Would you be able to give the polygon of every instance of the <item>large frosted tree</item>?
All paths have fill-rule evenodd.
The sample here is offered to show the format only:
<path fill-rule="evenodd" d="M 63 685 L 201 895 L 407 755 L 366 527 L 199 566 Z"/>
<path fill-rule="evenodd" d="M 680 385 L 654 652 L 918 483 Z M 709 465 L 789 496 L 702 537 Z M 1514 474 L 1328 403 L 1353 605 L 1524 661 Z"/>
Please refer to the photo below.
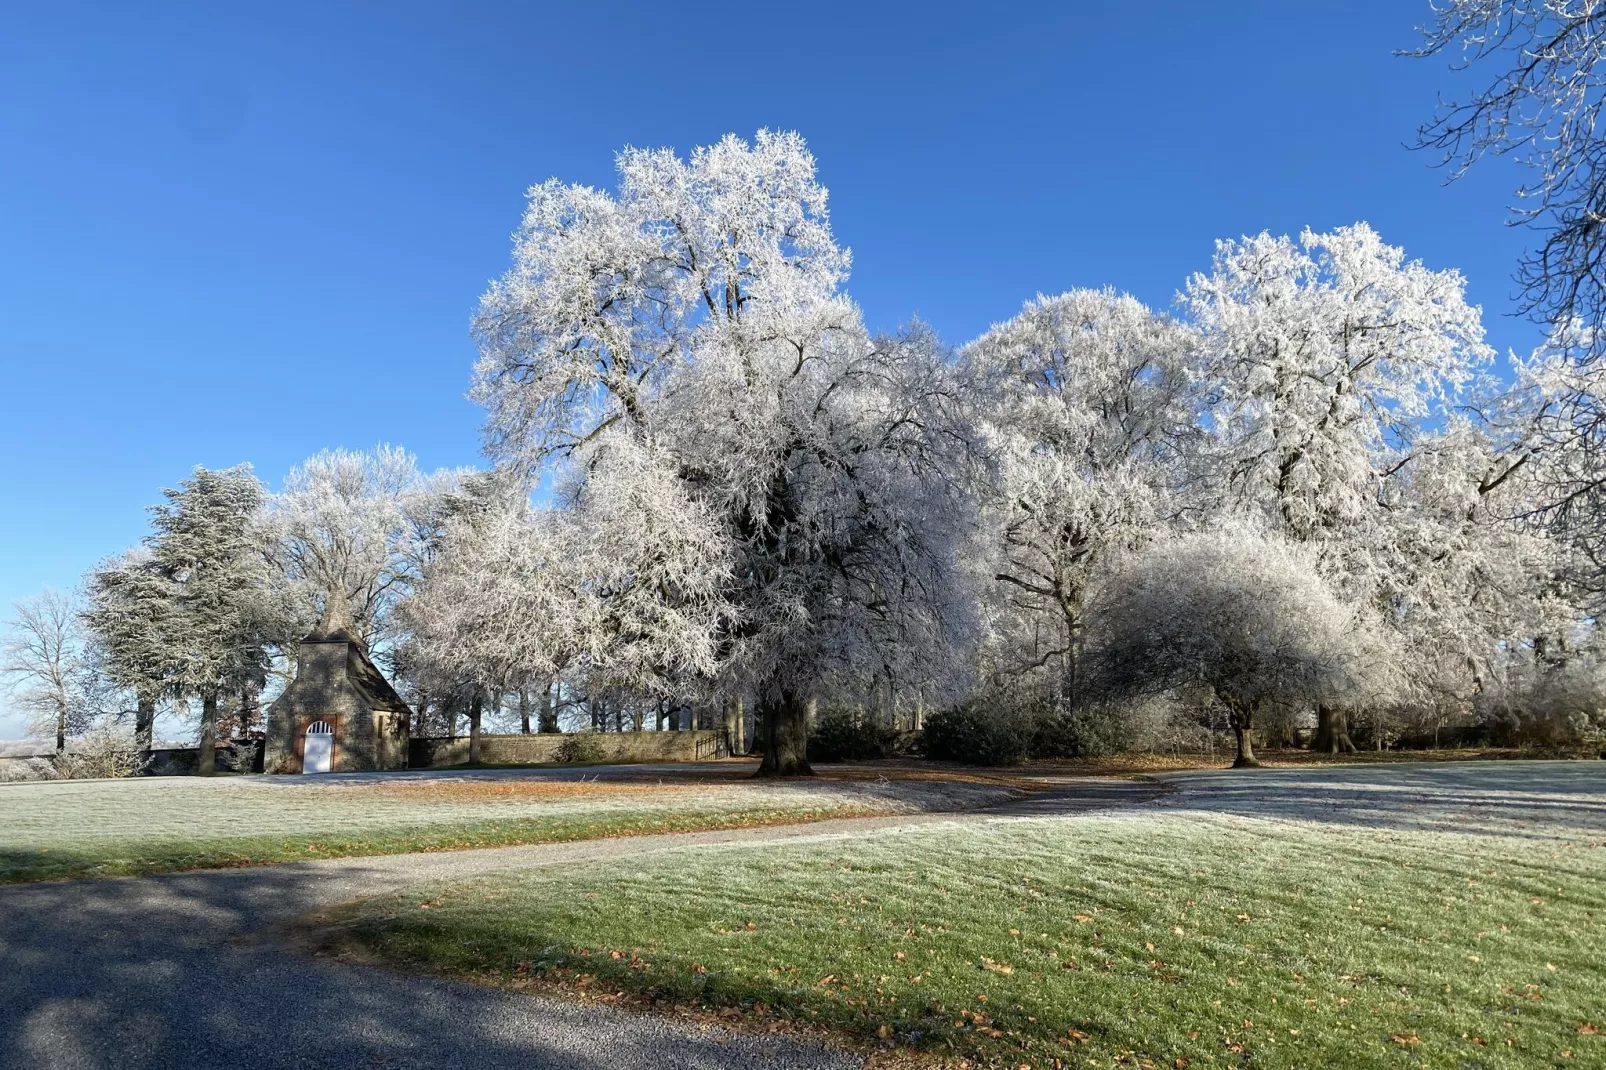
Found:
<path fill-rule="evenodd" d="M 197 699 L 201 707 L 198 772 L 208 774 L 215 770 L 216 729 L 220 699 L 228 693 L 260 684 L 266 671 L 270 644 L 284 633 L 286 605 L 268 562 L 268 535 L 261 522 L 266 492 L 247 465 L 218 470 L 199 467 L 176 488 L 164 490 L 165 503 L 152 507 L 152 533 L 144 540 L 150 567 L 163 582 L 168 596 L 156 631 L 167 663 L 163 676 L 177 695 Z"/>
<path fill-rule="evenodd" d="M 290 470 L 281 492 L 271 498 L 269 520 L 275 538 L 274 557 L 307 613 L 314 612 L 331 597 L 345 598 L 360 635 L 370 644 L 389 635 L 393 610 L 416 576 L 421 532 L 428 530 L 439 498 L 460 483 L 461 473 L 443 472 L 430 476 L 420 472 L 413 455 L 402 449 L 382 444 L 371 451 L 324 450 Z"/>
<path fill-rule="evenodd" d="M 1083 603 L 1088 585 L 1111 550 L 1136 544 L 1154 531 L 1173 509 L 1168 492 L 1181 473 L 1183 455 L 1196 435 L 1186 372 L 1196 336 L 1186 327 L 1113 290 L 1080 290 L 1028 302 L 1021 313 L 962 348 L 961 379 L 978 406 L 992 462 L 991 478 L 982 483 L 985 542 L 975 553 L 987 574 L 991 670 L 1006 677 L 1052 666 L 1055 689 L 1074 693 L 1082 643 Z"/>
<path fill-rule="evenodd" d="M 715 622 L 716 678 L 756 693 L 763 774 L 804 773 L 807 709 L 822 690 L 881 671 L 905 671 L 952 623 L 953 586 L 947 579 L 956 451 L 963 451 L 950 381 L 932 339 L 918 331 L 899 339 L 873 341 L 841 288 L 850 258 L 833 240 L 813 158 L 796 134 L 761 132 L 752 144 L 731 136 L 682 160 L 667 150 L 621 152 L 618 194 L 553 181 L 534 188 L 515 243 L 513 268 L 485 295 L 475 329 L 481 349 L 474 394 L 489 408 L 486 438 L 494 457 L 530 469 L 557 467 L 583 485 L 617 464 L 644 486 L 639 498 L 669 519 L 693 510 L 712 518 L 728 577 L 713 588 L 718 604 L 691 613 Z M 667 527 L 646 516 L 647 540 L 594 529 L 621 569 L 649 572 L 660 566 Z M 705 597 L 701 585 L 678 590 L 665 584 L 655 596 L 674 607 Z M 665 674 L 683 675 L 690 665 L 662 665 Z"/>
<path fill-rule="evenodd" d="M 1394 630 L 1396 642 L 1423 648 L 1422 693 L 1444 688 L 1426 666 L 1476 678 L 1478 658 L 1486 666 L 1511 619 L 1480 594 L 1480 584 L 1511 575 L 1504 566 L 1508 529 L 1478 502 L 1500 485 L 1501 460 L 1464 412 L 1493 355 L 1484 342 L 1479 309 L 1465 301 L 1465 282 L 1457 272 L 1432 270 L 1385 243 L 1364 223 L 1325 234 L 1305 232 L 1297 239 L 1266 235 L 1219 243 L 1213 269 L 1190 280 L 1183 300 L 1200 333 L 1201 410 L 1207 429 L 1199 487 L 1213 510 L 1256 517 L 1273 531 L 1315 549 L 1320 569 L 1346 596 L 1374 605 Z M 1316 743 L 1324 749 L 1349 748 L 1345 710 L 1322 706 Z M 1434 609 L 1477 602 L 1490 612 L 1443 614 Z"/>
<path fill-rule="evenodd" d="M 1446 56 L 1467 74 L 1469 91 L 1440 102 L 1439 112 L 1420 131 L 1419 145 L 1440 152 L 1457 179 L 1485 156 L 1512 157 L 1527 167 L 1527 179 L 1517 190 L 1511 220 L 1539 235 L 1538 245 L 1525 253 L 1518 272 L 1526 312 L 1549 332 L 1548 342 L 1519 369 L 1518 391 L 1527 435 L 1512 464 L 1527 456 L 1533 497 L 1528 511 L 1580 556 L 1572 576 L 1586 588 L 1597 612 L 1606 586 L 1606 549 L 1600 533 L 1606 530 L 1606 124 L 1606 5 L 1597 0 L 1436 0 L 1417 56 Z"/>

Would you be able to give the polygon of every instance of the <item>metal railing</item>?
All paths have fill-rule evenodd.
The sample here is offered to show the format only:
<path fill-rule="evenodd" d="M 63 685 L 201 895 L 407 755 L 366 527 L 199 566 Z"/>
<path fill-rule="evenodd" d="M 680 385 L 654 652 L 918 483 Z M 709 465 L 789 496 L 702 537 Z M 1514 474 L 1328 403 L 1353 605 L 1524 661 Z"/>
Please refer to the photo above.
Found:
<path fill-rule="evenodd" d="M 723 758 L 729 756 L 729 750 L 727 741 L 723 733 L 718 733 L 714 735 L 696 740 L 695 745 L 694 755 L 697 760 L 703 760 Z"/>

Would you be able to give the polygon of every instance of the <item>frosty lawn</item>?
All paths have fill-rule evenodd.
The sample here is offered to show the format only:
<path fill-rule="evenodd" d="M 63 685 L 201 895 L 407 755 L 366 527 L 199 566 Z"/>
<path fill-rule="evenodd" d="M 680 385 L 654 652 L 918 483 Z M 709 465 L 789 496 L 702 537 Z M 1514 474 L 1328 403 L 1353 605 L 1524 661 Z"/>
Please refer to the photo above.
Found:
<path fill-rule="evenodd" d="M 831 780 L 777 784 L 726 777 L 575 781 L 537 774 L 469 776 L 351 780 L 287 778 L 154 778 L 108 781 L 66 781 L 0 785 L 0 883 L 49 878 L 122 875 L 336 857 L 516 845 L 620 835 L 727 828 L 847 816 L 964 808 L 999 801 L 1019 792 L 1002 781 L 978 777 L 946 780 Z"/>
<path fill-rule="evenodd" d="M 1263 781 L 1199 778 L 1157 805 L 1088 816 L 934 826 L 782 849 L 724 848 L 482 880 L 351 907 L 337 937 L 394 963 L 509 985 L 565 988 L 607 998 L 655 998 L 682 1008 L 736 1008 L 748 1022 L 825 1024 L 870 1047 L 912 1048 L 1008 1066 L 1185 1065 L 1523 1067 L 1606 1063 L 1606 792 L 1599 763 L 1516 763 L 1487 772 L 1465 768 L 1262 772 Z"/>

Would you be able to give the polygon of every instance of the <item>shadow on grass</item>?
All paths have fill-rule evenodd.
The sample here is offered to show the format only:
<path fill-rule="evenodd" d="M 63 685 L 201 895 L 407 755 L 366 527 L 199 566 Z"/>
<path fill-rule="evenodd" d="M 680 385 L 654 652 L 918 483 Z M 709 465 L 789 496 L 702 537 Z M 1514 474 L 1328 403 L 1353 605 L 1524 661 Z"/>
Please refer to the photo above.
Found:
<path fill-rule="evenodd" d="M 1247 770 L 1168 775 L 1166 780 L 1182 789 L 1165 803 L 1171 809 L 1402 831 L 1428 831 L 1538 839 L 1606 833 L 1606 763 L 1595 761 L 1513 761 L 1448 764 L 1347 766 Z"/>

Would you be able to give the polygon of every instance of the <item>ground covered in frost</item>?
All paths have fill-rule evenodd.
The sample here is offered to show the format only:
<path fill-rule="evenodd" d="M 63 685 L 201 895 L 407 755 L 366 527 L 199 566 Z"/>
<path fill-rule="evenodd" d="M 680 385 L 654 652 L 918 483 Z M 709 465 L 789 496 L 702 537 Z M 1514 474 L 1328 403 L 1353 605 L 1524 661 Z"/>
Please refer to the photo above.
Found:
<path fill-rule="evenodd" d="M 861 815 L 898 814 L 983 806 L 1019 795 L 1019 786 L 1000 778 L 969 776 L 890 779 L 872 776 L 790 782 L 752 781 L 743 770 L 721 775 L 594 774 L 586 780 L 540 772 L 342 777 L 185 777 L 0 784 L 0 882 L 63 877 L 109 876 L 335 857 L 504 846 L 609 836 L 740 827 Z"/>
<path fill-rule="evenodd" d="M 352 905 L 337 922 L 345 940 L 390 964 L 542 992 L 559 988 L 690 1013 L 736 1016 L 752 1027 L 828 1026 L 847 1043 L 896 1057 L 1007 1066 L 1378 1066 L 1509 1067 L 1606 1065 L 1606 770 L 1601 762 L 1516 762 L 1181 775 L 1175 793 L 1148 805 L 1092 814 L 936 824 L 781 847 L 718 847 L 483 878 Z"/>

